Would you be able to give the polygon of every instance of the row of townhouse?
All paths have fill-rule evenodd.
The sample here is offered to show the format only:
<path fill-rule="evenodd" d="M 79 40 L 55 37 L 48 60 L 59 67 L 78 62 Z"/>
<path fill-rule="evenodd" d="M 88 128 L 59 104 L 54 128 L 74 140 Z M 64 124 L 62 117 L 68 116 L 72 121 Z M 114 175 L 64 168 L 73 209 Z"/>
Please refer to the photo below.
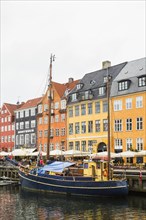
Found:
<path fill-rule="evenodd" d="M 108 105 L 110 110 L 111 150 L 114 152 L 124 151 L 129 149 L 138 150 L 146 150 L 146 74 L 145 70 L 146 64 L 146 59 L 142 58 L 134 61 L 122 63 L 114 66 L 113 67 L 109 61 L 103 62 L 102 69 L 84 75 L 84 77 L 80 80 L 74 81 L 71 77 L 67 83 L 63 84 L 52 82 L 51 102 L 50 141 L 50 150 L 58 149 L 65 150 L 69 150 L 73 149 L 77 150 L 97 152 L 107 150 L 108 113 Z M 11 116 L 14 119 L 9 123 L 13 123 L 13 140 L 11 145 L 10 145 L 7 131 L 9 126 L 6 124 L 5 118 L 10 116 L 10 111 L 6 116 L 5 107 L 5 103 L 2 107 L 0 117 L 0 132 L 0 150 L 10 151 L 14 148 L 27 147 L 36 147 L 40 150 L 47 151 L 48 139 L 49 105 L 49 86 L 48 89 L 42 97 L 30 100 L 20 106 L 16 105 L 16 108 Z M 110 77 L 110 101 L 108 104 L 107 95 L 107 77 Z"/>
<path fill-rule="evenodd" d="M 49 94 L 49 87 L 45 94 L 41 97 L 29 100 L 25 103 L 15 105 L 9 104 L 4 103 L 1 110 L 0 115 L 0 151 L 6 151 L 11 152 L 14 148 L 17 149 L 22 147 L 29 148 L 37 148 L 40 150 L 47 151 L 48 138 L 48 134 L 49 110 L 49 103 L 48 98 Z M 74 88 L 78 80 L 74 80 L 70 77 L 68 82 L 63 84 L 52 82 L 52 90 L 51 95 L 52 99 L 51 104 L 51 126 L 50 139 L 51 137 L 50 146 L 51 150 L 60 148 L 65 150 L 67 149 L 66 142 L 66 117 L 67 119 L 66 112 L 66 105 L 68 93 Z M 10 127 L 11 131 L 8 131 Z"/>
<path fill-rule="evenodd" d="M 101 70 L 86 74 L 71 92 L 68 99 L 67 118 L 67 144 L 69 149 L 75 149 L 79 150 L 96 152 L 105 151 L 107 148 L 108 137 L 107 139 L 108 121 L 107 83 L 107 76 L 110 77 L 110 98 L 109 102 L 110 116 L 110 131 L 111 152 L 119 152 L 131 149 L 134 150 L 146 150 L 146 68 L 146 58 L 136 60 L 113 66 L 108 62 L 103 63 L 103 67 Z"/>

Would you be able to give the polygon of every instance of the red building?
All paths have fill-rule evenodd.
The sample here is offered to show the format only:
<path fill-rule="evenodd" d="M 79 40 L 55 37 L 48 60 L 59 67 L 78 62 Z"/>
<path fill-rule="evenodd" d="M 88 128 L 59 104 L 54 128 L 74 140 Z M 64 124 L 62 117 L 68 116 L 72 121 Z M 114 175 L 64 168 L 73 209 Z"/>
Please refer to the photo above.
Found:
<path fill-rule="evenodd" d="M 0 114 L 0 151 L 12 152 L 10 151 L 12 151 L 14 147 L 15 137 L 15 127 L 14 129 L 15 123 L 15 117 L 14 112 L 16 109 L 21 107 L 24 103 L 20 104 L 22 105 L 17 104 L 19 105 L 14 104 L 4 103 L 1 109 Z"/>

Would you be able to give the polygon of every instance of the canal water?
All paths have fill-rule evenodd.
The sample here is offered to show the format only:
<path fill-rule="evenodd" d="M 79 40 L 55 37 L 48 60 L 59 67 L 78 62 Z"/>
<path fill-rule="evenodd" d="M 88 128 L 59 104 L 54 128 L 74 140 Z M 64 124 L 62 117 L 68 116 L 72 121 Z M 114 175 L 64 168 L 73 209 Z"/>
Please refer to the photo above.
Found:
<path fill-rule="evenodd" d="M 70 197 L 63 196 L 51 194 L 41 194 L 22 190 L 21 187 L 15 186 L 7 186 L 3 187 L 0 187 L 0 220 L 134 220 L 146 220 L 146 196 L 138 196 L 130 195 L 125 198 L 119 198 L 113 199 L 110 198 L 90 199 Z"/>

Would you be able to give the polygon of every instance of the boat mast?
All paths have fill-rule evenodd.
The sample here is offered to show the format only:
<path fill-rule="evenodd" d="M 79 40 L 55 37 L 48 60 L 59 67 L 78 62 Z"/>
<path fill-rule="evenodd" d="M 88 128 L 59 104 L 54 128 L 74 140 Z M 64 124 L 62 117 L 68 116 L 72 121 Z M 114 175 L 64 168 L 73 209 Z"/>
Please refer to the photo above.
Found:
<path fill-rule="evenodd" d="M 110 165 L 111 158 L 110 149 L 111 151 L 110 146 L 110 84 L 111 76 L 109 74 L 109 70 L 107 66 L 107 97 L 108 109 L 108 113 L 107 111 L 108 115 L 107 117 L 108 121 L 108 180 L 112 179 L 111 178 Z"/>
<path fill-rule="evenodd" d="M 50 74 L 49 78 L 48 91 L 49 106 L 48 113 L 48 132 L 47 147 L 47 160 L 49 160 L 50 156 L 50 129 L 51 125 L 50 127 L 51 123 L 51 102 L 52 96 L 51 98 L 52 92 L 52 62 L 55 61 L 55 55 L 52 55 L 51 53 L 50 62 Z"/>

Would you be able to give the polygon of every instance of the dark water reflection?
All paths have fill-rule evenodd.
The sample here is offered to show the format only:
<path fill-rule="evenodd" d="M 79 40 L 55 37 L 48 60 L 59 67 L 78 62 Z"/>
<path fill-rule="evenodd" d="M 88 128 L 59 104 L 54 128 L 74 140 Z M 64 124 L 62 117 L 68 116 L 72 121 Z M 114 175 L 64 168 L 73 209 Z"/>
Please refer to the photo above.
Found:
<path fill-rule="evenodd" d="M 7 187 L 0 187 L 0 220 L 54 220 L 90 220 L 94 219 L 97 220 L 122 220 L 120 219 L 129 220 L 134 220 L 132 219 L 141 220 L 146 220 L 146 197 L 134 196 L 129 196 L 126 198 L 111 199 L 111 198 L 90 199 L 60 196 L 52 194 L 42 194 L 24 191 L 17 187 Z"/>

